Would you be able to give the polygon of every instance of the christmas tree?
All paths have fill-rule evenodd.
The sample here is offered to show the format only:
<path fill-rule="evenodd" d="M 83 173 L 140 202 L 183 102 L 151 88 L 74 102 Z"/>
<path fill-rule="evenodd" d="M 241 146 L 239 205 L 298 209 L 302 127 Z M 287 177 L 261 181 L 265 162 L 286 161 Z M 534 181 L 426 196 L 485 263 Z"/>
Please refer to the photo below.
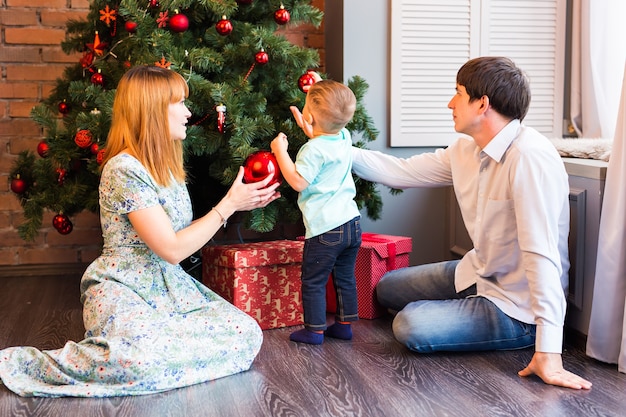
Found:
<path fill-rule="evenodd" d="M 289 106 L 303 107 L 306 88 L 312 81 L 309 71 L 320 67 L 318 50 L 293 45 L 284 36 L 285 25 L 310 24 L 319 28 L 324 14 L 305 0 L 123 0 L 118 2 L 92 0 L 86 21 L 69 21 L 62 48 L 66 53 L 79 52 L 83 55 L 76 64 L 68 67 L 49 98 L 32 110 L 31 117 L 44 128 L 45 136 L 35 151 L 20 154 L 10 173 L 12 189 L 20 199 L 25 218 L 18 231 L 23 240 L 33 240 L 41 228 L 44 209 L 56 213 L 52 224 L 62 235 L 72 231 L 71 216 L 85 210 L 96 212 L 98 208 L 99 165 L 110 124 L 112 103 L 117 83 L 124 72 L 133 65 L 158 65 L 178 72 L 189 82 L 190 94 L 185 103 L 193 114 L 184 144 L 190 172 L 190 189 L 196 189 L 195 210 L 203 202 L 208 206 L 221 198 L 248 156 L 258 150 L 268 150 L 270 142 L 280 130 L 288 135 L 292 157 L 307 139 L 292 119 Z M 266 207 L 245 214 L 244 223 L 249 229 L 260 232 L 271 231 L 278 222 L 299 222 L 300 214 L 296 204 L 297 194 L 285 184 L 280 188 L 284 197 Z M 357 145 L 363 147 L 378 134 L 362 103 L 368 84 L 356 75 L 346 83 L 357 96 L 357 111 L 347 129 L 363 138 Z M 383 205 L 374 184 L 355 178 L 357 185 L 357 204 L 366 208 L 368 217 L 378 218 Z"/>

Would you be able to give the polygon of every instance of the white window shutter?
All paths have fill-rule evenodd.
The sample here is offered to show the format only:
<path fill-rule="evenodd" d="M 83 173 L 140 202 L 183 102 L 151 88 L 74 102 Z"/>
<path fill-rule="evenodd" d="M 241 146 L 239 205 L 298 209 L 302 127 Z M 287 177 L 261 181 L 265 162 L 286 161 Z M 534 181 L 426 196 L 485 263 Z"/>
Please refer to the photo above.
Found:
<path fill-rule="evenodd" d="M 488 0 L 483 10 L 486 15 L 483 20 L 490 23 L 484 26 L 483 42 L 484 48 L 482 55 L 494 55 L 507 56 L 515 61 L 517 65 L 525 71 L 530 80 L 532 99 L 528 114 L 523 123 L 536 129 L 550 138 L 562 136 L 565 57 L 565 37 L 566 33 L 565 22 L 566 7 L 565 0 Z"/>
<path fill-rule="evenodd" d="M 391 146 L 447 146 L 459 136 L 454 130 L 450 112 L 446 105 L 454 93 L 456 74 L 460 66 L 470 58 L 483 55 L 501 55 L 511 57 L 529 75 L 533 96 L 529 113 L 524 122 L 550 137 L 556 137 L 561 135 L 562 113 L 565 20 L 565 0 L 391 0 L 391 48 L 390 128 Z"/>

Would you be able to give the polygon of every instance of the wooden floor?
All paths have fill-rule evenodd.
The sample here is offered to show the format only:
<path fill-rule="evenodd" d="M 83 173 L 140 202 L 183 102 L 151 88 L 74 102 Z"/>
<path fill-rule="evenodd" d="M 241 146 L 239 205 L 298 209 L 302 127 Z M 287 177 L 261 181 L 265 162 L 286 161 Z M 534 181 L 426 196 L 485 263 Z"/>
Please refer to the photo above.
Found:
<path fill-rule="evenodd" d="M 530 360 L 531 349 L 505 352 L 421 355 L 410 352 L 394 341 L 390 328 L 391 320 L 386 317 L 374 320 L 361 320 L 354 325 L 354 340 L 349 342 L 329 339 L 321 346 L 296 344 L 287 340 L 292 328 L 265 331 L 264 344 L 250 371 L 207 383 L 155 395 L 104 399 L 62 398 L 58 399 L 22 398 L 0 385 L 0 417 L 25 416 L 69 417 L 108 416 L 221 416 L 466 416 L 626 416 L 626 375 L 619 373 L 616 368 L 587 358 L 577 344 L 569 342 L 563 359 L 567 368 L 591 380 L 594 385 L 591 391 L 577 391 L 548 386 L 536 378 L 520 378 L 515 374 Z M 83 332 L 78 289 L 79 276 L 0 277 L 0 348 L 18 345 L 29 345 L 44 349 L 61 347 L 67 339 L 80 340 Z"/>

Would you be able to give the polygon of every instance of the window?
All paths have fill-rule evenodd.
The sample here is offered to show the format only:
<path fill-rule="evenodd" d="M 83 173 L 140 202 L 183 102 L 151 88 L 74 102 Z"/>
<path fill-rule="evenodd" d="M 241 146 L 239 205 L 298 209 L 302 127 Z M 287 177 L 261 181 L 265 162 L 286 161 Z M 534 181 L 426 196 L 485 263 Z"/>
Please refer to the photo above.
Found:
<path fill-rule="evenodd" d="M 391 146 L 447 146 L 459 136 L 454 130 L 447 103 L 454 93 L 456 72 L 463 63 L 474 56 L 499 55 L 510 57 L 529 75 L 533 99 L 524 123 L 535 128 L 549 137 L 561 137 L 562 130 L 566 0 L 391 0 L 391 103 L 390 112 Z"/>

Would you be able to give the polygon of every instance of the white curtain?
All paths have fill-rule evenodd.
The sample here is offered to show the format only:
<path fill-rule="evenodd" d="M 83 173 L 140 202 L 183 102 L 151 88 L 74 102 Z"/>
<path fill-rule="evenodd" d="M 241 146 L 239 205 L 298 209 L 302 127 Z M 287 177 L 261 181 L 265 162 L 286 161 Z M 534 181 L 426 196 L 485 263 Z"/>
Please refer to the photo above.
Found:
<path fill-rule="evenodd" d="M 620 98 L 620 84 L 622 76 L 622 68 L 626 54 L 626 26 L 623 21 L 626 16 L 626 2 L 622 0 L 572 0 L 572 51 L 570 117 L 578 136 L 582 138 L 613 138 L 617 117 L 617 110 Z"/>
<path fill-rule="evenodd" d="M 626 119 L 626 65 L 622 64 L 624 71 L 618 116 L 612 152 L 607 170 L 603 203 L 601 215 L 593 300 L 587 342 L 587 355 L 605 362 L 618 364 L 618 371 L 626 373 L 626 290 Z"/>

